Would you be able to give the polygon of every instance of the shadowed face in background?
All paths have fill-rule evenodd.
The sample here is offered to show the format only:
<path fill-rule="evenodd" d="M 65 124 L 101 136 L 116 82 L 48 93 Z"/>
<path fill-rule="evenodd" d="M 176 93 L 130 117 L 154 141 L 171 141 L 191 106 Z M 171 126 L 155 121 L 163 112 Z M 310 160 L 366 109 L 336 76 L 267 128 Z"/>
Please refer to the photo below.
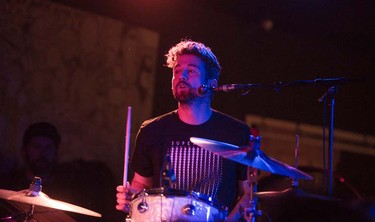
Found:
<path fill-rule="evenodd" d="M 46 174 L 53 168 L 57 161 L 57 148 L 54 141 L 51 138 L 43 136 L 36 136 L 32 138 L 29 141 L 22 150 L 22 155 L 25 162 L 29 170 L 36 176 L 42 176 Z"/>

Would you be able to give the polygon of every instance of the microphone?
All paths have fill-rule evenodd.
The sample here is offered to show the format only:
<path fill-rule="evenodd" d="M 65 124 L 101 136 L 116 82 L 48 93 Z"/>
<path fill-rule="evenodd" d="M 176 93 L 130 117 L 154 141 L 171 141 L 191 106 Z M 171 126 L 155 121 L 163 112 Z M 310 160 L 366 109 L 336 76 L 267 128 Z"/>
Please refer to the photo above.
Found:
<path fill-rule="evenodd" d="M 227 84 L 225 85 L 221 85 L 216 87 L 212 86 L 203 85 L 198 89 L 199 93 L 203 95 L 207 93 L 216 92 L 230 92 L 236 90 L 243 90 L 248 89 L 255 86 L 259 86 L 259 84 Z"/>
<path fill-rule="evenodd" d="M 167 188 L 171 188 L 171 186 L 175 184 L 176 180 L 176 178 L 171 162 L 171 158 L 169 154 L 167 154 L 164 159 L 163 165 L 161 173 L 161 179 L 160 177 L 161 182 L 161 186 Z"/>

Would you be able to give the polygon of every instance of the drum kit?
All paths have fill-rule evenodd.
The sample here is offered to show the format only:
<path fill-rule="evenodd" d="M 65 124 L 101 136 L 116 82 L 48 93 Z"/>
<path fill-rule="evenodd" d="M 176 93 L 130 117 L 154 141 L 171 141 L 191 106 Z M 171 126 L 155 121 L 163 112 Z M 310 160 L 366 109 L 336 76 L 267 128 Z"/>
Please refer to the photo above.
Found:
<path fill-rule="evenodd" d="M 241 147 L 223 142 L 201 138 L 191 137 L 190 141 L 200 147 L 220 156 L 248 166 L 248 180 L 250 188 L 250 192 L 244 195 L 245 199 L 241 206 L 236 206 L 232 212 L 241 212 L 242 217 L 249 221 L 256 221 L 258 216 L 262 215 L 262 211 L 257 209 L 257 198 L 265 199 L 280 198 L 288 196 L 317 199 L 322 200 L 329 200 L 330 198 L 304 192 L 297 187 L 298 179 L 311 180 L 311 176 L 297 169 L 273 158 L 269 157 L 259 149 L 261 137 L 254 137 L 250 136 L 251 146 L 245 146 Z M 130 212 L 126 220 L 134 222 L 135 221 L 224 221 L 228 220 L 228 209 L 220 205 L 213 199 L 193 191 L 189 192 L 162 187 L 152 189 L 144 190 L 137 194 L 130 205 Z M 283 191 L 257 192 L 256 170 L 263 170 L 270 173 L 292 178 L 292 187 Z"/>
<path fill-rule="evenodd" d="M 250 188 L 250 192 L 246 194 L 245 202 L 239 208 L 235 208 L 232 212 L 241 212 L 243 218 L 247 221 L 257 221 L 257 218 L 264 213 L 257 208 L 257 198 L 272 200 L 279 198 L 302 198 L 306 199 L 327 201 L 334 199 L 323 196 L 307 193 L 298 188 L 298 179 L 311 180 L 311 176 L 297 169 L 273 158 L 269 157 L 260 150 L 260 137 L 249 137 L 254 145 L 241 147 L 223 142 L 201 138 L 191 137 L 190 141 L 200 147 L 220 156 L 248 166 L 248 180 Z M 228 209 L 220 205 L 213 199 L 198 192 L 176 190 L 162 187 L 142 191 L 136 195 L 131 203 L 131 207 L 129 216 L 125 221 L 226 221 L 228 217 Z M 42 192 L 41 179 L 36 176 L 34 180 L 30 185 L 29 189 L 18 191 L 13 191 L 0 189 L 0 198 L 9 201 L 13 201 L 29 205 L 29 210 L 20 216 L 19 212 L 13 215 L 9 215 L 1 216 L 0 221 L 22 221 L 26 222 L 35 221 L 34 217 L 36 206 L 52 209 L 71 212 L 94 217 L 102 217 L 99 213 L 71 204 L 61 201 L 52 199 Z M 280 191 L 273 191 L 257 192 L 257 183 L 255 178 L 257 170 L 262 170 L 270 173 L 292 178 L 292 187 L 288 189 Z M 72 219 L 66 218 L 61 221 L 75 221 Z"/>

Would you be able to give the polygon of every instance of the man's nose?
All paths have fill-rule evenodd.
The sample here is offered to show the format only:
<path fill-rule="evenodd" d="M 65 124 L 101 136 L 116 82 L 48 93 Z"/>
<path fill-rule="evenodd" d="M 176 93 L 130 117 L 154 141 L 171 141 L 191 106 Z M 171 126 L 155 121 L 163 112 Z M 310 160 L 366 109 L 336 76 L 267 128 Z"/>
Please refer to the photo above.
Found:
<path fill-rule="evenodd" d="M 183 70 L 180 76 L 180 80 L 186 80 L 184 81 L 188 80 L 188 70 L 186 69 L 184 70 Z"/>

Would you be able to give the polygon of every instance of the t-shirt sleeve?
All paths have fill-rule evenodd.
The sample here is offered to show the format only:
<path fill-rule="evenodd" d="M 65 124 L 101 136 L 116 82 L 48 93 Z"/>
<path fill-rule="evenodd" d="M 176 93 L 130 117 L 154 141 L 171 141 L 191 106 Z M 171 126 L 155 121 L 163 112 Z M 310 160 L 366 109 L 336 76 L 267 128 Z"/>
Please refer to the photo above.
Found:
<path fill-rule="evenodd" d="M 134 172 L 138 173 L 140 175 L 145 177 L 149 177 L 153 176 L 153 172 L 152 161 L 149 143 L 147 134 L 147 131 L 142 125 L 137 134 L 136 139 L 135 145 L 131 162 L 130 169 Z"/>

